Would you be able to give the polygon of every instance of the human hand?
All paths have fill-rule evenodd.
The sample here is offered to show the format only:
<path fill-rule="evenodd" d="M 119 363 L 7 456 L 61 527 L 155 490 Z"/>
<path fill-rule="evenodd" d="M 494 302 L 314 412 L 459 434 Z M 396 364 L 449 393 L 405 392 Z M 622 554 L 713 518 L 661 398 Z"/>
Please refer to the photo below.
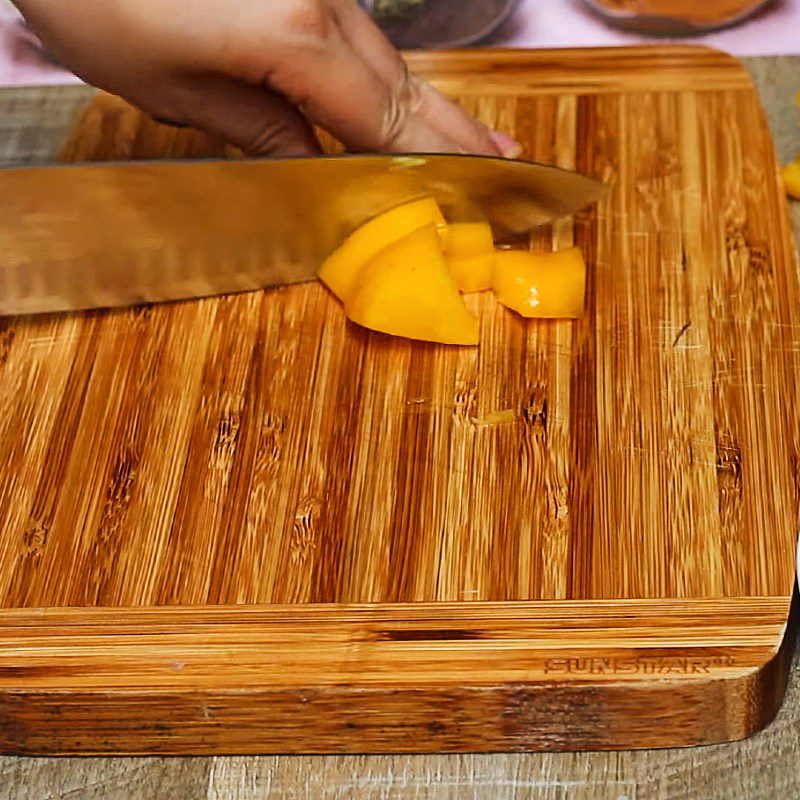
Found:
<path fill-rule="evenodd" d="M 396 152 L 456 152 L 516 156 L 520 150 L 510 137 L 491 131 L 412 73 L 366 12 L 352 0 L 72 0 L 69 4 L 50 0 L 13 0 L 54 56 L 87 82 L 121 96 L 158 118 L 185 123 L 221 136 L 251 154 L 306 155 L 320 152 L 312 124 L 318 125 L 341 140 L 349 150 Z"/>

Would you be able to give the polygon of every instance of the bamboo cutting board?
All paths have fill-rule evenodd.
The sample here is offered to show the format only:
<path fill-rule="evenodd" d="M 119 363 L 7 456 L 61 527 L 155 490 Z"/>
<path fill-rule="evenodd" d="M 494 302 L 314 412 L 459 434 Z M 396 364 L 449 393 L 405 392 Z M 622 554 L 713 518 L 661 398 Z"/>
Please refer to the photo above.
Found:
<path fill-rule="evenodd" d="M 524 322 L 483 296 L 468 299 L 481 321 L 481 348 L 457 349 L 395 340 L 352 327 L 320 285 L 142 309 L 0 322 L 0 750 L 19 753 L 186 753 L 443 751 L 636 747 L 707 743 L 746 736 L 769 722 L 780 704 L 787 674 L 789 611 L 800 500 L 800 298 L 792 242 L 770 139 L 753 87 L 737 62 L 711 50 L 663 47 L 646 49 L 418 54 L 410 62 L 488 123 L 519 137 L 527 156 L 598 175 L 613 187 L 604 203 L 533 237 L 534 249 L 580 244 L 590 267 L 587 315 L 577 322 Z M 200 134 L 160 127 L 118 101 L 100 94 L 74 125 L 62 152 L 67 160 L 221 155 L 224 147 Z M 492 413 L 511 409 L 513 421 L 494 423 Z"/>

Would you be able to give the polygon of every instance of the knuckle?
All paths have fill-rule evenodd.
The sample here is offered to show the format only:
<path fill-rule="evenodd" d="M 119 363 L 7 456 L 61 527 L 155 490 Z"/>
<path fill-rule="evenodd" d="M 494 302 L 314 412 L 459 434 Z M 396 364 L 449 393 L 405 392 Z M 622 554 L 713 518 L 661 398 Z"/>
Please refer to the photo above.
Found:
<path fill-rule="evenodd" d="M 281 33 L 276 39 L 266 64 L 262 66 L 261 80 L 287 96 L 297 105 L 304 108 L 314 88 L 308 86 L 307 67 L 309 62 L 319 62 L 330 54 L 335 22 L 325 4 L 319 0 L 292 0 L 284 5 L 281 19 L 273 28 Z"/>
<path fill-rule="evenodd" d="M 263 76 L 263 82 L 278 91 L 304 113 L 309 113 L 313 104 L 313 99 L 315 95 L 315 87 L 310 84 L 302 64 L 292 60 L 282 60 L 272 65 Z"/>
<path fill-rule="evenodd" d="M 243 149 L 247 152 L 254 155 L 267 155 L 277 152 L 292 141 L 294 132 L 291 125 L 285 120 L 278 118 L 269 121 L 258 129 L 254 133 L 244 145 Z"/>
<path fill-rule="evenodd" d="M 397 85 L 395 88 L 395 94 L 403 105 L 412 113 L 418 113 L 421 109 L 425 102 L 425 84 L 413 73 L 409 69 L 406 63 L 401 60 L 401 65 Z"/>
<path fill-rule="evenodd" d="M 292 0 L 284 5 L 283 20 L 284 31 L 293 39 L 311 41 L 328 40 L 334 22 L 326 5 L 320 0 Z"/>
<path fill-rule="evenodd" d="M 396 149 L 405 130 L 408 117 L 408 108 L 397 94 L 391 93 L 386 104 L 380 129 L 378 145 L 381 150 L 391 150 Z"/>
<path fill-rule="evenodd" d="M 389 94 L 385 106 L 381 130 L 379 145 L 384 150 L 396 150 L 406 129 L 409 118 L 418 112 L 424 103 L 424 84 L 410 71 L 403 61 L 396 82 Z"/>
<path fill-rule="evenodd" d="M 222 63 L 224 72 L 252 83 L 270 82 L 274 73 L 279 83 L 284 71 L 290 78 L 302 69 L 303 61 L 330 50 L 335 24 L 326 0 L 282 0 L 278 2 L 253 3 L 257 8 L 252 17 L 246 17 L 246 25 L 240 21 L 234 24 L 227 36 L 220 36 L 220 51 L 213 59 L 217 69 Z"/>

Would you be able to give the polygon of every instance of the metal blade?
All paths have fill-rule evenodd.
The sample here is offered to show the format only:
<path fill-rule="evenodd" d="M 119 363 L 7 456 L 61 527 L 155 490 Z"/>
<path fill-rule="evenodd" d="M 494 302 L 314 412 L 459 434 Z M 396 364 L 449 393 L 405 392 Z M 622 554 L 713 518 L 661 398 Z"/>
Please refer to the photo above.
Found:
<path fill-rule="evenodd" d="M 49 166 L 0 170 L 0 315 L 11 315 L 113 307 L 200 297 L 265 288 L 313 279 L 322 260 L 355 228 L 377 214 L 421 195 L 433 194 L 450 220 L 488 220 L 500 241 L 572 212 L 598 199 L 605 188 L 599 182 L 565 170 L 527 162 L 461 155 L 415 155 L 411 156 L 337 156 L 285 159 L 138 162 Z"/>

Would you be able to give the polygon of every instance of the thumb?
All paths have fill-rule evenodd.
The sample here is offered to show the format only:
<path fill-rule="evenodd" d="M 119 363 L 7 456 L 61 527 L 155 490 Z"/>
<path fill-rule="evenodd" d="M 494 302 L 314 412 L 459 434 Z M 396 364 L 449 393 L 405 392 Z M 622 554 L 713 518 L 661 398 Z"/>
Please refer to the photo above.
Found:
<path fill-rule="evenodd" d="M 279 94 L 267 88 L 247 84 L 221 76 L 185 77 L 178 85 L 176 108 L 179 121 L 221 137 L 251 155 L 296 156 L 319 154 L 321 148 L 311 125 L 301 113 Z M 174 119 L 176 114 L 172 113 L 169 118 Z"/>

